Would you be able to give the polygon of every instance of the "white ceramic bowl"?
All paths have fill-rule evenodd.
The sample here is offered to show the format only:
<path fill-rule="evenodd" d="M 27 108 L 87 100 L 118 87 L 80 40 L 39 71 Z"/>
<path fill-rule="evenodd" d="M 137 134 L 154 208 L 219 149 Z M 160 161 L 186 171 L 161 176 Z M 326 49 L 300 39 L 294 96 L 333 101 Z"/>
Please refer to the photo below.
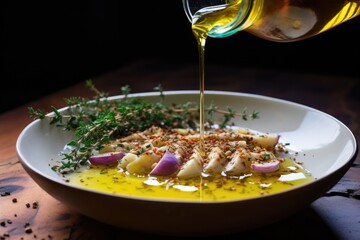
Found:
<path fill-rule="evenodd" d="M 316 180 L 310 183 L 279 193 L 253 198 L 222 202 L 193 202 L 176 200 L 158 200 L 136 197 L 114 195 L 86 189 L 67 183 L 54 172 L 50 168 L 51 159 L 56 158 L 65 145 L 72 137 L 71 133 L 67 133 L 51 125 L 46 121 L 37 120 L 29 124 L 21 133 L 18 138 L 16 147 L 18 156 L 24 168 L 37 184 L 52 196 L 70 207 L 87 216 L 112 225 L 131 230 L 182 236 L 202 236 L 236 232 L 257 228 L 275 222 L 295 213 L 315 200 L 336 184 L 349 168 L 356 157 L 358 149 L 357 143 L 353 134 L 344 124 L 328 114 L 306 106 L 291 102 L 263 96 L 230 92 L 216 91 L 207 91 L 205 95 L 205 103 L 212 101 L 217 105 L 225 108 L 229 106 L 235 110 L 242 111 L 245 106 L 250 112 L 254 110 L 260 112 L 260 119 L 252 121 L 239 121 L 238 125 L 265 132 L 273 132 L 281 134 L 281 141 L 291 143 L 290 149 L 299 152 L 296 160 L 304 162 L 305 167 L 312 173 Z M 166 103 L 179 103 L 199 100 L 199 91 L 170 91 L 164 92 Z M 158 93 L 132 94 L 152 101 L 158 101 Z M 59 111 L 66 111 L 65 107 Z M 111 99 L 120 98 L 116 96 Z"/>

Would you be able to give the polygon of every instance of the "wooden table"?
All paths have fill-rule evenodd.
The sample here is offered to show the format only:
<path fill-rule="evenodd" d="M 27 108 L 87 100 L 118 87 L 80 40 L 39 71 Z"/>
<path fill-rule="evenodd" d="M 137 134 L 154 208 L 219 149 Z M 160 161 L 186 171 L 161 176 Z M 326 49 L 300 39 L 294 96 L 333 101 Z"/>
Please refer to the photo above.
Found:
<path fill-rule="evenodd" d="M 84 83 L 80 83 L 0 115 L 0 224 L 0 239 L 147 239 L 151 238 L 162 239 L 169 239 L 164 236 L 150 236 L 144 233 L 125 230 L 101 223 L 83 216 L 69 208 L 46 193 L 29 177 L 20 164 L 16 155 L 15 144 L 18 136 L 25 126 L 33 120 L 29 118 L 27 111 L 28 106 L 50 110 L 50 106 L 61 107 L 65 106 L 63 97 L 79 96 L 92 97 Z M 360 79 L 333 76 L 289 73 L 281 71 L 270 71 L 251 69 L 244 69 L 210 65 L 206 65 L 206 89 L 232 91 L 252 93 L 270 96 L 288 100 L 310 106 L 332 115 L 337 118 L 349 127 L 357 139 L 360 139 L 360 118 L 359 105 Z M 280 239 L 307 239 L 311 237 L 325 239 L 360 239 L 360 159 L 358 155 L 353 165 L 338 183 L 323 196 L 315 201 L 308 207 L 280 222 L 254 230 L 226 236 L 215 236 L 207 239 L 251 239 L 261 237 L 268 237 Z M 95 85 L 100 89 L 112 95 L 120 94 L 120 87 L 128 84 L 133 92 L 152 91 L 155 86 L 162 84 L 164 90 L 198 89 L 198 66 L 193 64 L 182 64 L 147 61 L 127 65 L 115 71 L 94 78 Z"/>

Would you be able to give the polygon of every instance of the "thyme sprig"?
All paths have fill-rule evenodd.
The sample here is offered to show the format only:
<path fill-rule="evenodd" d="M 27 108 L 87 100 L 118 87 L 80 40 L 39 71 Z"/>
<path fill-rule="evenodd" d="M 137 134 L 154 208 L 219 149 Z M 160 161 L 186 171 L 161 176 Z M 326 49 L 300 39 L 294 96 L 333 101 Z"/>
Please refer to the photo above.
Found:
<path fill-rule="evenodd" d="M 126 136 L 132 133 L 144 130 L 152 126 L 158 126 L 164 128 L 187 128 L 196 129 L 198 126 L 198 118 L 199 108 L 198 104 L 192 102 L 188 102 L 181 104 L 165 105 L 164 100 L 165 96 L 161 85 L 156 86 L 154 90 L 160 92 L 160 101 L 153 103 L 137 97 L 129 97 L 130 89 L 128 85 L 121 87 L 123 98 L 114 100 L 109 100 L 107 93 L 99 91 L 90 79 L 85 84 L 95 95 L 92 99 L 77 97 L 66 98 L 65 101 L 67 105 L 66 111 L 61 111 L 51 106 L 52 112 L 47 114 L 42 110 L 29 107 L 28 111 L 33 120 L 46 118 L 50 119 L 50 123 L 62 128 L 67 131 L 74 131 L 74 137 L 68 144 L 70 150 L 61 152 L 62 158 L 61 165 L 52 168 L 61 173 L 75 170 L 85 163 L 94 152 L 100 149 L 106 144 L 115 139 Z M 206 110 L 208 114 L 206 125 L 211 127 L 214 123 L 214 117 L 215 113 L 223 115 L 223 117 L 219 125 L 222 128 L 232 125 L 231 121 L 236 117 L 240 117 L 244 120 L 259 118 L 259 113 L 255 111 L 250 114 L 247 113 L 246 108 L 239 114 L 229 107 L 225 110 L 219 108 L 212 103 Z"/>

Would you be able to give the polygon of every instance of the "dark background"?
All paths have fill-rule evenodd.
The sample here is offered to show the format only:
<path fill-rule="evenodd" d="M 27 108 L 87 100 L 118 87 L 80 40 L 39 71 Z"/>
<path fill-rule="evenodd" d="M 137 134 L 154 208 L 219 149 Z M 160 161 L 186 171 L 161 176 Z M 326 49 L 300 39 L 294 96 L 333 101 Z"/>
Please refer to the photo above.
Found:
<path fill-rule="evenodd" d="M 191 31 L 191 26 L 183 10 L 181 0 L 137 1 L 112 1 L 108 0 L 78 1 L 26 1 L 8 0 L 1 5 L 4 18 L 3 30 L 5 61 L 5 74 L 2 74 L 1 102 L 0 113 L 65 87 L 108 72 L 134 62 L 149 59 L 156 59 L 175 63 L 198 63 L 197 46 Z M 227 38 L 217 39 L 209 38 L 206 47 L 206 63 L 221 64 L 238 68 L 256 68 L 307 73 L 335 75 L 360 79 L 360 69 L 358 57 L 360 52 L 360 18 L 358 17 L 310 39 L 291 43 L 278 43 L 262 40 L 244 31 Z"/>

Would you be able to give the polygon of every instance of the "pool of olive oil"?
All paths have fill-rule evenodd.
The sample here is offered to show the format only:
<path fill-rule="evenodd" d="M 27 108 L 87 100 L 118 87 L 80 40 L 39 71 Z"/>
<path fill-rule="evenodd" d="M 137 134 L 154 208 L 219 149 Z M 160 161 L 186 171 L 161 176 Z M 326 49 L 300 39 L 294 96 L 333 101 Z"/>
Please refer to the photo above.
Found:
<path fill-rule="evenodd" d="M 88 166 L 87 168 L 72 174 L 69 179 L 69 183 L 89 189 L 116 195 L 154 199 L 178 200 L 187 201 L 230 201 L 262 196 L 292 189 L 293 188 L 314 181 L 312 174 L 292 159 L 288 158 L 282 164 L 280 169 L 274 173 L 264 174 L 246 174 L 232 178 L 219 176 L 213 178 L 207 177 L 182 180 L 167 178 L 160 178 L 145 176 L 133 176 L 121 171 L 115 166 Z"/>

